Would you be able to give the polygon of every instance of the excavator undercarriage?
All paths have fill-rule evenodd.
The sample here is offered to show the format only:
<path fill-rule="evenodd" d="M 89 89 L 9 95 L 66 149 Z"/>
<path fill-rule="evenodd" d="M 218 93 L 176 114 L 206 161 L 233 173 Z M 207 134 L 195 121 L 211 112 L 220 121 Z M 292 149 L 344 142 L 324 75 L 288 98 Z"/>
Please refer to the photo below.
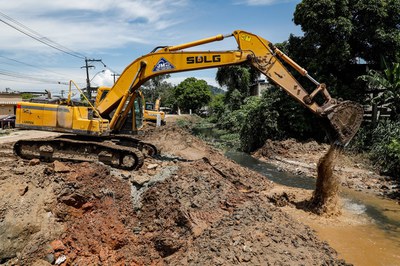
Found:
<path fill-rule="evenodd" d="M 117 135 L 99 138 L 93 137 L 74 135 L 61 135 L 60 137 L 45 139 L 19 140 L 14 145 L 14 150 L 15 154 L 24 159 L 30 159 L 39 158 L 40 160 L 49 162 L 57 160 L 62 161 L 85 162 L 101 162 L 112 167 L 127 170 L 137 170 L 142 166 L 146 156 L 156 156 L 158 152 L 156 147 L 149 143 L 143 142 L 129 135 Z"/>

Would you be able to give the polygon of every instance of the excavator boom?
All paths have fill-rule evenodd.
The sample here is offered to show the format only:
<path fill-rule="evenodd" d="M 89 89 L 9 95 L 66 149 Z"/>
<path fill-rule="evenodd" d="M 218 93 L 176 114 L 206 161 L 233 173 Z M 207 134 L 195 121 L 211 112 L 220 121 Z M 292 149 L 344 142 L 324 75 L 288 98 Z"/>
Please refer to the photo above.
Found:
<path fill-rule="evenodd" d="M 362 107 L 355 103 L 347 101 L 343 104 L 331 97 L 325 85 L 318 82 L 309 75 L 306 70 L 301 67 L 268 41 L 254 34 L 244 31 L 238 30 L 228 35 L 220 35 L 180 45 L 163 47 L 139 58 L 132 62 L 124 71 L 114 86 L 97 108 L 101 115 L 116 110 L 114 115 L 110 122 L 110 127 L 117 130 L 123 125 L 130 108 L 124 106 L 133 106 L 129 101 L 130 95 L 139 89 L 142 84 L 152 77 L 163 74 L 218 67 L 246 63 L 250 64 L 288 93 L 292 97 L 314 113 L 327 119 L 330 124 L 331 136 L 336 136 L 335 143 L 346 145 L 353 137 L 361 124 L 363 113 Z M 230 37 L 235 38 L 239 49 L 228 51 L 189 51 L 183 50 L 208 43 L 222 40 Z M 317 87 L 312 90 L 305 90 L 286 68 L 283 63 L 287 63 L 302 75 L 310 79 Z M 315 99 L 317 95 L 321 95 L 325 101 L 321 104 L 316 103 Z"/>

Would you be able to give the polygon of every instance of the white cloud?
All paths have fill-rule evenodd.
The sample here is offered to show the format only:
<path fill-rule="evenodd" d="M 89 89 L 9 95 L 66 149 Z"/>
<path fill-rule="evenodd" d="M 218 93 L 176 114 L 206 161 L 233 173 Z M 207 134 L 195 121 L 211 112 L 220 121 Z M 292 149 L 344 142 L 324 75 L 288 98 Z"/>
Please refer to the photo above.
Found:
<path fill-rule="evenodd" d="M 39 1 L 25 0 L 3 2 L 1 12 L 5 14 L 54 41 L 74 50 L 87 52 L 96 49 L 118 48 L 131 43 L 145 43 L 156 42 L 162 35 L 160 31 L 182 22 L 178 15 L 181 9 L 185 7 L 187 0 L 170 1 L 166 0 L 104 0 L 100 1 L 86 0 L 43 0 Z M 0 22 L 0 36 L 3 41 L 0 44 L 0 49 L 19 51 L 23 50 L 39 52 L 50 50 L 38 42 L 33 40 Z"/>
<path fill-rule="evenodd" d="M 239 4 L 243 4 L 251 6 L 269 5 L 279 4 L 281 3 L 290 2 L 294 2 L 297 0 L 246 0 L 242 1 L 238 1 L 235 3 Z"/>
<path fill-rule="evenodd" d="M 103 86 L 112 87 L 114 83 L 113 72 L 112 72 L 108 69 L 103 72 L 99 72 L 95 74 L 94 75 L 91 80 L 92 86 Z"/>

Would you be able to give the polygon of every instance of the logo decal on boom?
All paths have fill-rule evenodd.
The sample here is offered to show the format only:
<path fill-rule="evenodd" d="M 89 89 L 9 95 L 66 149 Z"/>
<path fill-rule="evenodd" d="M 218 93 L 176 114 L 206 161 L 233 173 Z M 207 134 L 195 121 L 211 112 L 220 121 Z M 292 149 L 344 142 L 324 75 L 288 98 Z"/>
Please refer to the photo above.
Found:
<path fill-rule="evenodd" d="M 155 72 L 167 70 L 174 69 L 175 67 L 169 62 L 165 59 L 163 58 L 161 58 L 158 62 L 153 69 L 153 72 Z"/>

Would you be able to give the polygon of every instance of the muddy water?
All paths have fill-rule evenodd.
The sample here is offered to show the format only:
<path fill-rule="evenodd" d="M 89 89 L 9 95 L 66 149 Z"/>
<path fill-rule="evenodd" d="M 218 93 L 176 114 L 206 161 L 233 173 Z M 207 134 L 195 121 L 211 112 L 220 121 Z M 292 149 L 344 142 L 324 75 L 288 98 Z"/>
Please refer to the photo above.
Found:
<path fill-rule="evenodd" d="M 322 214 L 333 215 L 339 212 L 338 203 L 339 180 L 337 176 L 333 174 L 334 164 L 336 160 L 337 156 L 340 151 L 339 147 L 335 145 L 331 145 L 328 151 L 319 161 L 317 167 L 317 176 L 316 187 L 311 200 L 311 208 L 314 212 L 318 214 Z"/>
<path fill-rule="evenodd" d="M 340 257 L 355 265 L 400 265 L 400 205 L 393 201 L 381 199 L 371 195 L 342 188 L 340 193 L 343 215 L 337 218 L 341 220 L 335 223 L 330 220 L 324 223 L 316 220 L 314 222 L 307 215 L 303 215 L 299 212 L 297 218 L 315 229 L 322 239 L 328 241 L 331 246 L 338 251 Z M 271 181 L 285 186 L 304 189 L 313 191 L 316 187 L 316 179 L 303 176 L 297 176 L 281 171 L 274 166 L 256 159 L 245 153 L 234 151 L 228 151 L 224 154 L 229 158 L 244 166 L 267 176 Z M 218 141 L 218 135 L 213 134 L 212 130 L 208 129 L 200 131 L 203 136 L 209 137 L 213 142 Z"/>
<path fill-rule="evenodd" d="M 351 263 L 358 265 L 400 265 L 400 206 L 392 201 L 382 199 L 363 193 L 352 191 L 347 189 L 342 191 L 341 195 L 344 199 L 344 210 L 352 214 L 349 219 L 357 219 L 350 221 L 345 227 L 339 224 L 331 223 L 326 224 L 314 223 L 310 224 L 322 238 L 327 240 L 333 248 L 337 250 L 342 258 Z"/>
<path fill-rule="evenodd" d="M 322 223 L 307 216 L 298 215 L 296 218 L 312 227 L 322 239 L 327 241 L 332 247 L 338 251 L 340 257 L 355 265 L 400 265 L 400 205 L 393 201 L 381 199 L 371 195 L 346 189 L 341 189 L 340 195 L 342 199 L 341 204 L 343 204 L 343 215 L 338 223 L 332 222 L 328 222 Z M 309 190 L 314 190 L 316 186 L 316 179 L 302 176 L 297 176 L 280 171 L 272 165 L 256 159 L 245 153 L 234 151 L 228 151 L 224 154 L 229 158 L 244 166 L 263 174 L 276 183 L 281 185 Z"/>

